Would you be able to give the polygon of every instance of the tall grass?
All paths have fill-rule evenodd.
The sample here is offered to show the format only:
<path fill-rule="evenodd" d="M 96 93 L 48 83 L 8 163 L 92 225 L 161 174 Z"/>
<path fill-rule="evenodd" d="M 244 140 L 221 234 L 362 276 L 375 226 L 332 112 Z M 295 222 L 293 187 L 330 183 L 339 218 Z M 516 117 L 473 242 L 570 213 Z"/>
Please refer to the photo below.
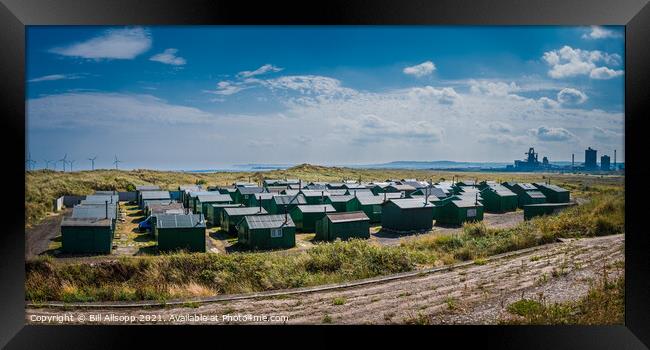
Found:
<path fill-rule="evenodd" d="M 564 211 L 555 216 L 546 216 L 522 223 L 513 228 L 499 229 L 488 228 L 482 223 L 467 223 L 460 234 L 448 236 L 424 236 L 407 240 L 397 247 L 378 246 L 362 240 L 353 240 L 346 242 L 320 243 L 310 250 L 295 254 L 274 253 L 190 254 L 178 253 L 147 257 L 123 257 L 115 261 L 89 263 L 58 263 L 52 258 L 39 258 L 26 263 L 26 299 L 33 301 L 59 300 L 68 301 L 131 300 L 161 300 L 206 295 L 212 293 L 238 293 L 310 286 L 347 281 L 413 270 L 425 266 L 434 266 L 483 258 L 492 255 L 552 242 L 561 237 L 587 237 L 624 232 L 624 200 L 621 193 L 594 195 L 588 203 Z"/>

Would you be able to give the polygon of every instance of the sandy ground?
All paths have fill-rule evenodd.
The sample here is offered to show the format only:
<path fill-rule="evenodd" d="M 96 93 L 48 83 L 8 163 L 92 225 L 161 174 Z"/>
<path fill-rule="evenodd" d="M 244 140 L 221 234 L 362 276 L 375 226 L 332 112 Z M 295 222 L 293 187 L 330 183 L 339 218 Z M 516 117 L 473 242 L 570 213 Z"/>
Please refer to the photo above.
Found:
<path fill-rule="evenodd" d="M 512 316 L 505 310 L 509 304 L 523 298 L 541 299 L 547 302 L 558 302 L 577 299 L 585 295 L 591 284 L 605 273 L 611 278 L 623 274 L 624 248 L 624 234 L 596 238 L 573 240 L 548 245 L 536 250 L 513 257 L 490 261 L 484 265 L 473 264 L 465 267 L 386 282 L 334 290 L 282 296 L 227 301 L 173 308 L 76 310 L 70 309 L 27 308 L 26 321 L 31 324 L 51 316 L 66 314 L 71 317 L 65 322 L 98 324 L 149 323 L 200 324 L 240 323 L 337 324 L 398 324 L 411 322 L 416 319 L 435 324 L 493 324 Z M 88 322 L 92 315 L 99 318 L 99 322 Z M 57 323 L 56 319 L 48 319 L 52 323 Z M 274 319 L 264 321 L 263 317 Z"/>

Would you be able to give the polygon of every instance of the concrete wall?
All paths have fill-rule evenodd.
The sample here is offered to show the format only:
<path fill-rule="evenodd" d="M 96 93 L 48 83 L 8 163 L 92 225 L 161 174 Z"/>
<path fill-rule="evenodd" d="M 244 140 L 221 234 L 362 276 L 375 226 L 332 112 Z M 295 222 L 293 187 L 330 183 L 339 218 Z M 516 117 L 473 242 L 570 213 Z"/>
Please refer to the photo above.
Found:
<path fill-rule="evenodd" d="M 67 196 L 63 196 L 63 205 L 66 207 L 70 208 L 77 204 L 79 204 L 81 200 L 87 199 L 86 198 L 86 196 L 75 196 L 65 195 Z"/>
<path fill-rule="evenodd" d="M 64 196 L 58 198 L 53 200 L 53 211 L 56 212 L 57 212 L 63 209 L 64 203 Z"/>

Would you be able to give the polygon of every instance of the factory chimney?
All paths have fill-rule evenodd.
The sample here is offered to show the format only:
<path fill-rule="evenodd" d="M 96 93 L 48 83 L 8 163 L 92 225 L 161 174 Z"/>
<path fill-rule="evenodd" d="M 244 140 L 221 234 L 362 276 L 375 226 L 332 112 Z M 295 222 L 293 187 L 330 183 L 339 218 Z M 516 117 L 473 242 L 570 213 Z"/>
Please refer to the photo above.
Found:
<path fill-rule="evenodd" d="M 617 170 L 616 153 L 616 148 L 614 151 L 614 170 Z"/>
<path fill-rule="evenodd" d="M 574 168 L 575 154 L 572 154 L 572 170 Z"/>

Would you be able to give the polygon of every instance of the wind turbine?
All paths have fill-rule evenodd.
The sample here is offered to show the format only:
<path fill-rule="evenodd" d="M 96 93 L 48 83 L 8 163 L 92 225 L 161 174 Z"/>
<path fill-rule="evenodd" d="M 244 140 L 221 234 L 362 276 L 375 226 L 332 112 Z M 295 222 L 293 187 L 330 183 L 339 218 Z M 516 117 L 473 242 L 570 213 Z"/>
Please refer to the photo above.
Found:
<path fill-rule="evenodd" d="M 28 155 L 26 162 L 27 164 L 27 170 L 31 170 L 33 169 L 33 165 L 36 164 L 36 161 L 32 160 L 31 156 L 31 152 L 29 152 Z"/>
<path fill-rule="evenodd" d="M 92 165 L 92 170 L 94 170 L 94 161 L 96 160 L 97 156 L 93 156 L 95 157 L 89 158 L 87 159 L 90 160 Z"/>
<path fill-rule="evenodd" d="M 66 153 L 63 158 L 58 161 L 61 161 L 63 165 L 63 170 L 65 173 L 65 166 L 67 162 L 67 153 Z"/>
<path fill-rule="evenodd" d="M 119 170 L 118 164 L 122 162 L 122 161 L 119 160 L 115 154 L 115 159 L 113 163 L 114 165 L 115 163 L 115 169 L 118 170 Z"/>
<path fill-rule="evenodd" d="M 49 169 L 49 164 L 52 163 L 53 163 L 53 161 L 45 159 L 44 161 L 46 165 L 45 168 L 46 170 Z"/>
<path fill-rule="evenodd" d="M 33 169 L 33 165 L 37 162 L 33 160 L 32 160 L 31 156 L 31 152 L 29 152 L 26 161 L 27 166 L 27 170 L 31 170 Z"/>
<path fill-rule="evenodd" d="M 73 169 L 73 165 L 75 161 L 76 160 L 70 160 L 69 162 L 70 166 L 70 170 L 72 173 Z"/>

